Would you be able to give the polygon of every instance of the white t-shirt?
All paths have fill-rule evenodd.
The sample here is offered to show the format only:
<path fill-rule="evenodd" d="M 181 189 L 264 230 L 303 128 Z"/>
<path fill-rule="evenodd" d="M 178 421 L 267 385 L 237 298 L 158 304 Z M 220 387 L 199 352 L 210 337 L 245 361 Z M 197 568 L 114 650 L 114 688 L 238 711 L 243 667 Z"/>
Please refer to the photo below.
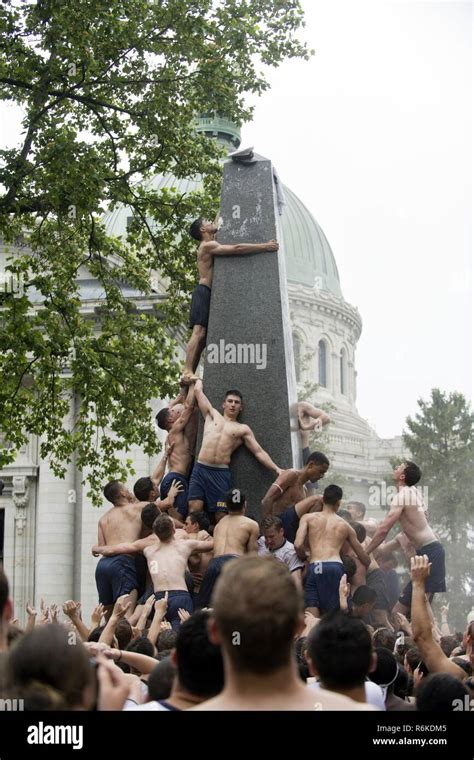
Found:
<path fill-rule="evenodd" d="M 293 544 L 287 540 L 285 542 L 281 547 L 271 552 L 265 545 L 265 539 L 263 536 L 258 539 L 258 555 L 263 556 L 273 556 L 280 561 L 287 565 L 290 571 L 293 572 L 304 568 L 304 564 L 297 555 Z"/>
<path fill-rule="evenodd" d="M 169 708 L 165 707 L 158 702 L 154 700 L 138 705 L 130 700 L 127 699 L 122 709 L 125 711 L 169 711 Z"/>
<path fill-rule="evenodd" d="M 365 681 L 365 690 L 366 702 L 380 710 L 386 711 L 384 696 L 382 690 L 378 685 L 371 681 Z M 321 687 L 319 682 L 312 678 L 307 680 L 308 687 L 317 690 Z"/>

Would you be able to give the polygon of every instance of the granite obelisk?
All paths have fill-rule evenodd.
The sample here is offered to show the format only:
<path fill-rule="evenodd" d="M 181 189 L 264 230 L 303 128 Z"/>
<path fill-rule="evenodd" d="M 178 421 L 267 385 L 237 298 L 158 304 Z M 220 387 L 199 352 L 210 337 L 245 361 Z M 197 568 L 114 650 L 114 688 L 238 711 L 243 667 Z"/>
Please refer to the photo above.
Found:
<path fill-rule="evenodd" d="M 301 467 L 298 441 L 296 404 L 296 384 L 286 280 L 283 240 L 279 230 L 279 218 L 273 169 L 270 161 L 255 154 L 253 163 L 240 163 L 230 159 L 225 163 L 220 210 L 223 223 L 216 239 L 222 244 L 261 243 L 275 238 L 280 242 L 279 253 L 269 252 L 215 258 L 210 314 L 204 358 L 204 390 L 214 407 L 220 410 L 227 389 L 238 389 L 242 392 L 244 407 L 238 421 L 249 424 L 257 440 L 280 468 Z M 276 476 L 260 464 L 243 445 L 233 455 L 231 465 L 233 486 L 241 488 L 248 496 L 250 517 L 260 518 L 260 500 Z"/>

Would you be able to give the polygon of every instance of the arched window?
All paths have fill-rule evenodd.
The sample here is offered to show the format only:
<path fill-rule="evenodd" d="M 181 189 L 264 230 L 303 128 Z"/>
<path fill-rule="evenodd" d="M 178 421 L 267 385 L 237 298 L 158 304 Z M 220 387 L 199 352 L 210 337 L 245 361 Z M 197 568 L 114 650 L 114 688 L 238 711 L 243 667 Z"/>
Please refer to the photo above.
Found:
<path fill-rule="evenodd" d="M 318 346 L 318 360 L 319 382 L 321 386 L 327 387 L 327 376 L 326 343 L 322 340 L 320 340 Z"/>
<path fill-rule="evenodd" d="M 342 348 L 340 354 L 340 390 L 341 394 L 346 395 L 347 393 L 347 371 L 346 352 L 344 348 Z"/>
<path fill-rule="evenodd" d="M 298 384 L 301 379 L 302 361 L 302 348 L 300 336 L 296 333 L 293 333 L 293 344 L 294 356 L 295 368 L 296 380 Z"/>

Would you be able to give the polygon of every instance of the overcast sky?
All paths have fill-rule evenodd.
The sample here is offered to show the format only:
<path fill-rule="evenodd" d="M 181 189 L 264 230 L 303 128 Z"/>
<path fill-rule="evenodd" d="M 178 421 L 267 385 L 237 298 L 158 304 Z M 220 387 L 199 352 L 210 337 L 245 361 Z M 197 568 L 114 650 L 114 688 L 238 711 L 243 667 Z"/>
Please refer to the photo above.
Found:
<path fill-rule="evenodd" d="M 282 180 L 302 199 L 324 230 L 337 260 L 344 298 L 360 310 L 363 328 L 356 355 L 358 378 L 358 409 L 384 438 L 401 433 L 406 415 L 416 413 L 417 397 L 427 398 L 433 386 L 446 391 L 459 390 L 471 398 L 472 380 L 471 264 L 472 236 L 472 10 L 470 2 L 366 2 L 350 0 L 303 0 L 307 25 L 304 36 L 317 53 L 310 62 L 288 62 L 269 74 L 273 88 L 257 102 L 254 121 L 243 129 L 243 142 L 274 161 Z M 19 120 L 7 106 L 0 143 L 15 144 Z"/>
<path fill-rule="evenodd" d="M 303 0 L 307 24 L 304 35 L 316 53 L 311 62 L 289 62 L 271 73 L 272 89 L 258 101 L 252 124 L 243 126 L 243 142 L 274 161 L 282 180 L 302 199 L 324 230 L 336 258 L 344 298 L 359 309 L 364 324 L 356 355 L 358 378 L 358 410 L 384 438 L 401 433 L 406 415 L 416 413 L 417 397 L 427 398 L 433 386 L 446 391 L 459 390 L 471 398 L 472 380 L 472 350 L 470 262 L 472 251 L 472 8 L 469 2 L 348 2 L 336 0 Z"/>

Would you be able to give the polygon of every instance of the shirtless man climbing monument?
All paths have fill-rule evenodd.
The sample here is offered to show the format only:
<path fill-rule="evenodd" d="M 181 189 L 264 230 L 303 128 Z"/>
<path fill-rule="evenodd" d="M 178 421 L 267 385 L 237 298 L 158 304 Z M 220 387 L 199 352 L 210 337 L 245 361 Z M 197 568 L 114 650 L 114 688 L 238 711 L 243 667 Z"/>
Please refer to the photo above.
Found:
<path fill-rule="evenodd" d="M 215 528 L 213 536 L 214 542 L 214 555 L 209 564 L 203 579 L 197 603 L 197 607 L 208 607 L 210 602 L 214 586 L 224 565 L 230 560 L 248 553 L 257 552 L 259 532 L 259 526 L 257 522 L 245 516 L 247 505 L 246 497 L 240 489 L 234 488 L 226 494 L 226 506 L 228 514 L 219 521 Z"/>
<path fill-rule="evenodd" d="M 341 578 L 345 572 L 341 557 L 341 550 L 346 540 L 360 560 L 367 568 L 370 564 L 370 558 L 358 540 L 354 529 L 342 518 L 336 514 L 341 502 L 343 491 L 338 485 L 328 485 L 324 491 L 322 512 L 304 515 L 301 519 L 294 547 L 300 559 L 306 559 L 305 542 L 308 538 L 310 557 L 310 562 L 305 587 L 305 608 L 317 617 L 334 609 L 339 609 L 339 586 Z"/>
<path fill-rule="evenodd" d="M 309 495 L 305 485 L 308 481 L 314 483 L 321 479 L 329 468 L 329 460 L 322 452 L 313 452 L 308 456 L 305 466 L 299 470 L 295 469 L 289 469 L 281 472 L 277 479 L 269 488 L 262 501 L 262 517 L 277 515 L 282 520 L 286 539 L 294 544 L 300 518 L 309 511 L 321 510 L 322 506 L 321 495 Z"/>
<path fill-rule="evenodd" d="M 395 468 L 393 475 L 398 491 L 392 501 L 389 512 L 377 530 L 367 548 L 367 552 L 371 554 L 382 542 L 398 520 L 404 534 L 415 548 L 417 555 L 427 555 L 431 564 L 431 571 L 426 584 L 426 591 L 431 602 L 434 592 L 446 592 L 445 575 L 445 555 L 444 548 L 429 525 L 427 519 L 427 509 L 420 491 L 415 486 L 421 478 L 421 471 L 415 463 L 410 461 L 406 461 Z M 412 587 L 411 580 L 403 592 L 394 610 L 408 615 L 411 607 Z"/>
<path fill-rule="evenodd" d="M 223 415 L 213 407 L 203 391 L 202 380 L 197 380 L 195 384 L 195 397 L 205 421 L 201 448 L 191 476 L 189 488 L 189 511 L 200 511 L 205 507 L 211 518 L 217 519 L 226 513 L 225 495 L 231 488 L 231 476 L 229 466 L 232 454 L 243 443 L 262 465 L 279 475 L 281 470 L 257 442 L 250 427 L 237 421 L 243 406 L 242 394 L 237 390 L 227 390 L 222 406 Z"/>
<path fill-rule="evenodd" d="M 235 245 L 221 245 L 214 239 L 218 230 L 217 219 L 213 222 L 198 217 L 192 224 L 189 231 L 190 235 L 200 243 L 197 254 L 199 278 L 199 283 L 193 291 L 190 318 L 190 326 L 193 331 L 187 347 L 185 367 L 183 373 L 183 382 L 187 383 L 191 382 L 206 344 L 206 337 L 209 313 L 214 261 L 215 256 L 239 255 L 263 252 L 277 251 L 279 246 L 277 241 L 272 240 L 265 243 L 254 244 L 248 243 L 243 243 Z"/>

